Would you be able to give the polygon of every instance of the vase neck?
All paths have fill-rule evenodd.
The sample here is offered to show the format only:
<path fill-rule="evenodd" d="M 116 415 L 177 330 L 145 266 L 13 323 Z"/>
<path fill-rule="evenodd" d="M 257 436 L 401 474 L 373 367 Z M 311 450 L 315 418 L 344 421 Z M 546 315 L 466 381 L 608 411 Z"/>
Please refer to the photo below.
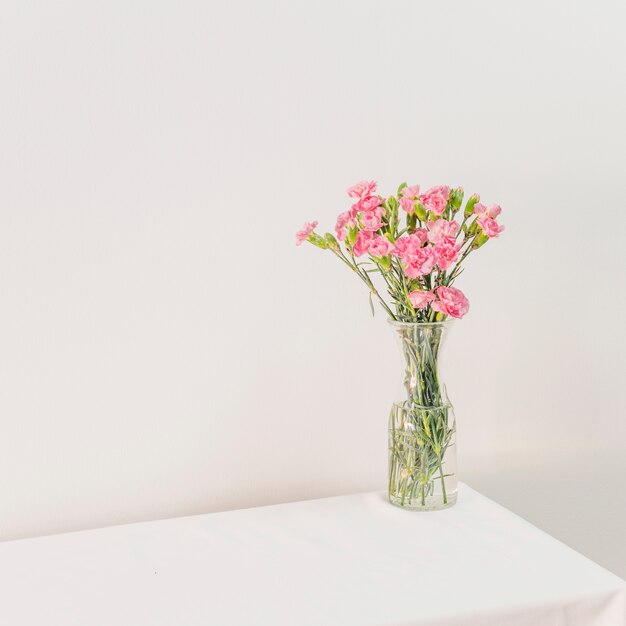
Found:
<path fill-rule="evenodd" d="M 401 400 L 416 406 L 430 407 L 445 406 L 449 403 L 439 368 L 442 350 L 450 327 L 450 323 L 445 322 L 436 324 L 404 323 L 392 323 L 400 353 L 402 372 Z"/>

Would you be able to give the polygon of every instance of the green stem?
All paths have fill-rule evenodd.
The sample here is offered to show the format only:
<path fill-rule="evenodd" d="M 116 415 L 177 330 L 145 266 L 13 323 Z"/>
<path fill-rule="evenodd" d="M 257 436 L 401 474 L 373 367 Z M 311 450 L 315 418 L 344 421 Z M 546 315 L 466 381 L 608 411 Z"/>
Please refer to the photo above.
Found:
<path fill-rule="evenodd" d="M 439 469 L 441 480 L 443 499 L 443 503 L 447 505 L 447 495 L 446 491 L 445 482 L 442 466 L 442 459 L 440 455 L 439 457 Z"/>
<path fill-rule="evenodd" d="M 345 257 L 341 251 L 331 248 L 332 252 L 346 264 L 353 271 L 358 275 L 369 288 L 371 293 L 376 296 L 382 306 L 388 313 L 391 319 L 396 320 L 395 316 L 377 290 L 366 272 L 362 272 L 356 262 L 355 256 L 351 253 L 352 263 Z"/>

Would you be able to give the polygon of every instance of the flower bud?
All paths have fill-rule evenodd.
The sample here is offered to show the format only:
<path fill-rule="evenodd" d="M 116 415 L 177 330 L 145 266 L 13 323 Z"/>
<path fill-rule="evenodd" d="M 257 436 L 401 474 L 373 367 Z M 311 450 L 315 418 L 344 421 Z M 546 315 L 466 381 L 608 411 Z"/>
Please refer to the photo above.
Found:
<path fill-rule="evenodd" d="M 470 217 L 473 213 L 475 204 L 480 201 L 480 196 L 477 194 L 473 194 L 468 200 L 465 209 L 464 214 L 465 218 Z"/>
<path fill-rule="evenodd" d="M 466 229 L 466 234 L 471 237 L 472 236 L 479 232 L 479 227 L 476 221 L 473 221 L 472 223 L 468 225 L 466 224 L 464 228 Z"/>
<path fill-rule="evenodd" d="M 454 189 L 451 193 L 451 205 L 455 213 L 461 206 L 463 199 L 464 195 L 464 191 L 461 187 Z"/>
<path fill-rule="evenodd" d="M 316 246 L 322 249 L 328 248 L 328 244 L 325 238 L 315 233 L 313 233 L 306 239 L 311 243 Z"/>
<path fill-rule="evenodd" d="M 328 233 L 325 233 L 324 237 L 326 241 L 328 248 L 338 251 L 340 248 L 338 243 L 336 239 L 332 234 L 327 232 Z"/>
<path fill-rule="evenodd" d="M 484 233 L 482 232 L 477 235 L 472 244 L 472 248 L 474 249 L 478 249 L 479 248 L 486 243 L 489 239 L 489 237 Z"/>
<path fill-rule="evenodd" d="M 378 264 L 383 270 L 388 271 L 391 267 L 391 258 L 388 256 L 383 256 L 385 257 L 381 257 L 378 261 Z"/>
<path fill-rule="evenodd" d="M 389 232 L 395 232 L 397 226 L 398 220 L 398 201 L 394 196 L 390 196 L 387 200 L 387 205 L 388 209 L 387 214 L 387 224 Z"/>
<path fill-rule="evenodd" d="M 347 240 L 350 245 L 354 245 L 355 242 L 357 238 L 358 233 L 358 229 L 357 226 L 353 225 L 353 226 L 348 227 L 347 234 Z"/>
<path fill-rule="evenodd" d="M 415 215 L 422 221 L 426 221 L 427 217 L 427 210 L 425 206 L 420 202 L 418 202 L 417 204 L 416 202 Z"/>

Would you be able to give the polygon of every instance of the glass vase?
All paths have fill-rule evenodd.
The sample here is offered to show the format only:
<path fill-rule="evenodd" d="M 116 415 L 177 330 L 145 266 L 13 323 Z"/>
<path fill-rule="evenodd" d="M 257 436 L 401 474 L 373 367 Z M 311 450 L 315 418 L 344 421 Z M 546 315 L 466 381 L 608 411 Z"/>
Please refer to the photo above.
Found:
<path fill-rule="evenodd" d="M 450 507 L 457 501 L 456 449 L 455 440 L 456 426 L 454 413 L 445 388 L 441 381 L 439 370 L 441 351 L 452 321 L 425 323 L 389 321 L 397 337 L 401 355 L 402 385 L 392 407 L 389 423 L 389 499 L 392 504 L 411 510 L 428 511 Z"/>

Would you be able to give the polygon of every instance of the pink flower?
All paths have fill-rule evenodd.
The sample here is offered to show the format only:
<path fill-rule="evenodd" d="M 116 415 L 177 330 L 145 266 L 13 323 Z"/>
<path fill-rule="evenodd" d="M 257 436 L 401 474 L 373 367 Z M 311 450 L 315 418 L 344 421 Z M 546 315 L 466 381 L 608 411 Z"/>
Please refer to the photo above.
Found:
<path fill-rule="evenodd" d="M 306 222 L 301 230 L 296 233 L 296 245 L 301 245 L 301 243 L 305 241 L 318 225 L 318 220 L 313 222 Z"/>
<path fill-rule="evenodd" d="M 476 220 L 482 229 L 484 234 L 488 236 L 489 238 L 498 237 L 499 233 L 505 230 L 505 227 L 498 224 L 496 220 L 491 218 L 485 213 L 482 213 Z"/>
<path fill-rule="evenodd" d="M 408 294 L 409 299 L 414 308 L 418 309 L 422 309 L 428 306 L 429 303 L 433 301 L 436 297 L 432 291 L 414 290 Z"/>
<path fill-rule="evenodd" d="M 402 209 L 406 212 L 410 214 L 414 213 L 415 204 L 415 200 L 411 198 L 401 197 L 399 199 L 399 203 Z"/>
<path fill-rule="evenodd" d="M 345 240 L 346 234 L 346 225 L 354 225 L 354 220 L 349 212 L 344 212 L 339 215 L 337 219 L 335 227 L 337 238 L 341 241 Z"/>
<path fill-rule="evenodd" d="M 445 238 L 455 238 L 460 227 L 456 221 L 449 221 L 442 219 L 437 220 L 428 223 L 428 240 L 433 243 L 438 243 Z"/>
<path fill-rule="evenodd" d="M 399 203 L 403 210 L 410 214 L 414 213 L 414 207 L 416 199 L 419 194 L 420 185 L 413 185 L 415 186 L 405 187 L 402 191 L 402 197 L 399 198 Z"/>
<path fill-rule="evenodd" d="M 352 218 L 356 218 L 357 217 L 359 212 L 360 212 L 360 203 L 356 203 L 351 206 L 351 208 L 348 213 Z"/>
<path fill-rule="evenodd" d="M 409 249 L 403 257 L 405 274 L 410 278 L 416 278 L 428 274 L 432 271 L 435 261 L 432 247 L 427 246 L 425 247 L 414 250 Z"/>
<path fill-rule="evenodd" d="M 456 243 L 456 239 L 453 237 L 445 237 L 437 243 L 434 247 L 435 262 L 441 270 L 446 270 L 453 262 L 457 260 L 461 245 Z"/>
<path fill-rule="evenodd" d="M 427 236 L 425 229 L 418 229 L 412 234 L 408 236 L 403 236 L 397 239 L 395 243 L 395 247 L 393 253 L 395 256 L 402 257 L 408 253 L 416 251 L 426 242 Z"/>
<path fill-rule="evenodd" d="M 375 210 L 379 207 L 383 200 L 380 196 L 371 196 L 360 200 L 352 206 L 352 210 L 354 214 L 361 212 L 367 212 Z M 383 211 L 384 214 L 384 208 Z"/>
<path fill-rule="evenodd" d="M 474 213 L 480 215 L 484 215 L 492 219 L 497 218 L 500 214 L 502 210 L 499 205 L 495 204 L 488 208 L 484 205 L 478 202 L 474 207 Z"/>
<path fill-rule="evenodd" d="M 377 187 L 377 183 L 374 181 L 362 181 L 349 188 L 347 191 L 349 197 L 357 198 L 362 199 L 372 195 L 376 192 Z"/>
<path fill-rule="evenodd" d="M 403 197 L 411 198 L 412 199 L 418 197 L 419 193 L 420 187 L 419 185 L 414 185 L 412 186 L 408 186 L 403 189 L 402 192 Z"/>
<path fill-rule="evenodd" d="M 375 235 L 370 231 L 359 231 L 358 235 L 353 247 L 353 251 L 356 257 L 361 256 L 366 253 L 369 249 L 373 239 Z"/>
<path fill-rule="evenodd" d="M 489 216 L 490 217 L 494 219 L 498 217 L 501 214 L 502 210 L 500 206 L 496 204 L 494 204 L 489 208 L 488 212 Z"/>
<path fill-rule="evenodd" d="M 409 236 L 401 236 L 396 240 L 393 255 L 398 257 L 402 257 L 405 253 L 409 245 Z"/>
<path fill-rule="evenodd" d="M 436 215 L 441 215 L 445 209 L 450 194 L 450 190 L 448 186 L 437 186 L 430 189 L 419 197 L 425 207 Z"/>
<path fill-rule="evenodd" d="M 418 228 L 409 236 L 409 240 L 418 247 L 426 243 L 427 239 L 427 233 L 426 229 L 422 228 Z"/>
<path fill-rule="evenodd" d="M 374 231 L 379 230 L 382 226 L 382 222 L 380 216 L 375 212 L 369 212 L 361 215 L 360 219 L 363 230 L 370 231 Z"/>
<path fill-rule="evenodd" d="M 393 247 L 387 238 L 379 235 L 374 237 L 371 242 L 369 247 L 368 252 L 371 256 L 379 258 L 385 256 L 389 254 Z"/>
<path fill-rule="evenodd" d="M 455 318 L 461 318 L 469 311 L 469 302 L 461 291 L 454 288 L 441 286 L 436 291 L 438 300 L 431 304 L 432 309 Z"/>

